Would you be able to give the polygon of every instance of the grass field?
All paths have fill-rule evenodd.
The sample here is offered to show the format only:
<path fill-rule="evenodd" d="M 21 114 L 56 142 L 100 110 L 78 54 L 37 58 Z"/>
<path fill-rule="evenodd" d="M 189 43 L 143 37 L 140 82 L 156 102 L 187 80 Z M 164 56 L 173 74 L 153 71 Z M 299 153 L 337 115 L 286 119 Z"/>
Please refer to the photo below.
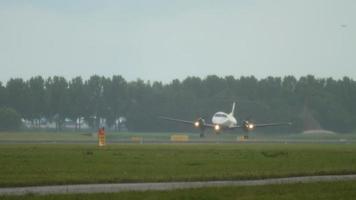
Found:
<path fill-rule="evenodd" d="M 356 144 L 351 144 L 267 144 L 209 144 L 199 145 L 187 144 L 145 145 L 135 144 L 121 144 L 109 145 L 101 149 L 93 145 L 55 144 L 50 145 L 30 144 L 26 145 L 0 145 L 0 187 L 13 186 L 36 185 L 80 183 L 133 182 L 196 180 L 248 179 L 307 175 L 334 174 L 345 174 L 356 173 Z"/>
<path fill-rule="evenodd" d="M 215 187 L 195 189 L 190 189 L 167 191 L 128 192 L 101 194 L 84 194 L 62 195 L 37 196 L 33 195 L 21 196 L 0 196 L 0 199 L 5 200 L 65 200 L 83 200 L 89 200 L 93 199 L 97 200 L 126 199 L 139 199 L 152 200 L 161 199 L 176 200 L 180 199 L 191 200 L 199 199 L 220 200 L 231 200 L 235 199 L 244 200 L 260 199 L 265 200 L 294 200 L 298 199 L 309 200 L 317 200 L 315 199 L 330 200 L 340 199 L 347 200 L 351 200 L 355 199 L 356 193 L 356 181 L 350 181 L 346 182 L 330 182 L 318 183 L 296 184 L 279 185 L 257 186 L 225 187 Z"/>

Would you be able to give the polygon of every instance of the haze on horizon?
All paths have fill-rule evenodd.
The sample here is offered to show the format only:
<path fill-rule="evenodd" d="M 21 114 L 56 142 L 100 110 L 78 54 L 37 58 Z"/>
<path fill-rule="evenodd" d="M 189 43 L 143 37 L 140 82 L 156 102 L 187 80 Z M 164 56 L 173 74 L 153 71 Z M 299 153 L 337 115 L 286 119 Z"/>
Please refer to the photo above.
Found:
<path fill-rule="evenodd" d="M 250 0 L 223 0 L 219 1 L 207 0 L 190 1 L 186 0 L 167 1 L 161 0 L 109 1 L 75 0 L 51 1 L 39 0 L 35 1 L 3 0 L 0 4 L 0 81 L 5 82 L 11 78 L 19 77 L 26 79 L 36 75 L 47 77 L 57 75 L 70 79 L 76 76 L 87 78 L 95 74 L 106 76 L 118 74 L 129 80 L 141 79 L 166 82 L 176 78 L 183 79 L 189 76 L 205 77 L 206 75 L 215 74 L 219 76 L 232 75 L 237 77 L 253 75 L 258 78 L 289 75 L 300 76 L 310 74 L 320 77 L 340 78 L 344 76 L 356 78 L 356 16 L 356 1 L 350 0 Z"/>

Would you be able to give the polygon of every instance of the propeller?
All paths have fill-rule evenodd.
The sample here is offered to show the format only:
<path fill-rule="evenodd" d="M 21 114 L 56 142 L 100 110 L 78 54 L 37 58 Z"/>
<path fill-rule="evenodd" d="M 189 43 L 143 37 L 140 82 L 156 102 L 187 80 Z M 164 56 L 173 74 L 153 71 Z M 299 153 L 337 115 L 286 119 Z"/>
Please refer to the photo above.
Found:
<path fill-rule="evenodd" d="M 243 125 L 243 129 L 247 132 L 252 131 L 255 127 L 254 123 L 249 120 L 244 120 L 242 124 Z"/>

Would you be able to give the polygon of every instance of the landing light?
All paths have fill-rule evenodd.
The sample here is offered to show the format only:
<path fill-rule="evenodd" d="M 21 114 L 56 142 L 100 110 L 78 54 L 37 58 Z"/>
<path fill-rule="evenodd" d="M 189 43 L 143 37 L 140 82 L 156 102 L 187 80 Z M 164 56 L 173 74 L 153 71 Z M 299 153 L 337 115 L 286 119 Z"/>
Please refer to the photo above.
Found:
<path fill-rule="evenodd" d="M 199 127 L 200 124 L 199 121 L 196 121 L 194 124 L 195 127 Z"/>
<path fill-rule="evenodd" d="M 254 127 L 254 125 L 253 124 L 249 124 L 248 127 L 249 129 L 253 129 Z"/>
<path fill-rule="evenodd" d="M 220 126 L 219 125 L 215 125 L 214 127 L 215 131 L 219 131 L 220 130 Z"/>

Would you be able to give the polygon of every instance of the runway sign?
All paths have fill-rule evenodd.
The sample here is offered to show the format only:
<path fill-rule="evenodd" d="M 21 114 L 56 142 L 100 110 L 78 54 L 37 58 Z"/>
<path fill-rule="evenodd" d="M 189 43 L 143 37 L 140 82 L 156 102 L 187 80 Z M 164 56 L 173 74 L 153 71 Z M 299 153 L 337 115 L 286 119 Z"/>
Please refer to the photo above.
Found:
<path fill-rule="evenodd" d="M 99 147 L 104 146 L 106 145 L 105 136 L 105 132 L 104 128 L 100 128 L 98 132 L 98 145 Z"/>
<path fill-rule="evenodd" d="M 187 135 L 172 135 L 170 139 L 172 142 L 185 142 L 189 141 L 189 136 Z"/>
<path fill-rule="evenodd" d="M 143 143 L 143 139 L 144 138 L 140 137 L 134 136 L 136 137 L 131 137 L 131 141 L 135 143 Z"/>

